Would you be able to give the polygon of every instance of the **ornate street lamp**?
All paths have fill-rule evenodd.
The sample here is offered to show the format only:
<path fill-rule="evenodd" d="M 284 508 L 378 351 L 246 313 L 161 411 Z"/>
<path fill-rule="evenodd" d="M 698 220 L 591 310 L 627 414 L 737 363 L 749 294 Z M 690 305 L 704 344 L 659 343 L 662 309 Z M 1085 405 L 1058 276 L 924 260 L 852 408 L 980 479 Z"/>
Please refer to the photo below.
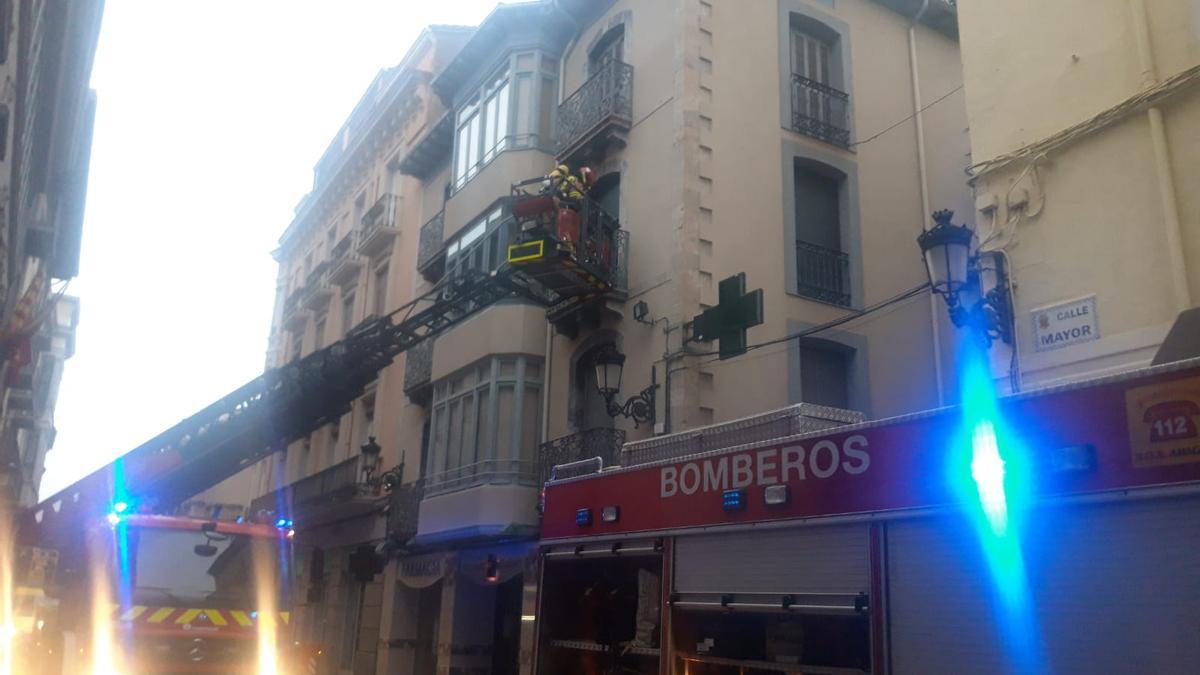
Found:
<path fill-rule="evenodd" d="M 953 210 L 939 210 L 932 214 L 935 225 L 918 236 L 918 244 L 922 252 L 932 290 L 942 296 L 946 303 L 951 320 L 958 327 L 970 327 L 985 346 L 990 346 L 992 340 L 998 338 L 1011 345 L 1012 312 L 1003 257 L 999 252 L 972 252 L 971 245 L 973 233 L 966 225 L 952 225 Z"/>
<path fill-rule="evenodd" d="M 597 390 L 605 401 L 607 414 L 611 417 L 622 416 L 633 419 L 635 427 L 642 423 L 653 422 L 655 418 L 655 393 L 658 386 L 656 382 L 655 370 L 652 366 L 651 385 L 629 399 L 623 404 L 618 404 L 615 399 L 620 390 L 625 359 L 625 355 L 618 351 L 614 343 L 608 343 L 599 347 L 593 356 Z"/>

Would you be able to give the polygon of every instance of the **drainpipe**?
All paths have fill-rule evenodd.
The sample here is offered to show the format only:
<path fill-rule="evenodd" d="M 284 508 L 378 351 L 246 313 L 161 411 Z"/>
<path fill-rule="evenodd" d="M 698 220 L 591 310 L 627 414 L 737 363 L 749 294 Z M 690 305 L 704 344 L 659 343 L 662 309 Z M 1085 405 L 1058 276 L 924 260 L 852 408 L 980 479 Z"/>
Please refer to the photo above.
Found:
<path fill-rule="evenodd" d="M 929 5 L 929 0 L 923 0 L 921 6 L 913 17 L 908 30 L 908 42 L 914 119 L 916 130 L 916 143 L 922 210 L 921 224 L 923 230 L 927 229 L 929 216 L 932 212 L 930 205 L 922 105 L 916 44 L 916 29 Z M 938 299 L 937 294 L 929 293 L 929 299 L 932 334 L 933 360 L 936 383 L 937 398 L 939 407 L 945 404 L 941 355 L 942 357 Z"/>
<path fill-rule="evenodd" d="M 554 333 L 551 323 L 547 320 L 546 327 L 544 359 L 542 371 L 543 375 L 541 417 L 540 443 L 544 444 L 548 441 L 549 425 L 551 373 L 551 366 L 553 354 L 553 343 Z"/>
<path fill-rule="evenodd" d="M 1155 106 L 1147 110 L 1157 180 L 1166 236 L 1172 283 L 1177 310 L 1182 311 L 1192 307 L 1184 253 L 1178 204 L 1162 112 L 1159 107 Z M 1152 41 L 1148 24 L 1147 11 L 1144 0 L 1131 0 L 1132 19 L 1142 79 L 1141 87 L 1145 89 L 1159 82 L 1152 49 Z"/>

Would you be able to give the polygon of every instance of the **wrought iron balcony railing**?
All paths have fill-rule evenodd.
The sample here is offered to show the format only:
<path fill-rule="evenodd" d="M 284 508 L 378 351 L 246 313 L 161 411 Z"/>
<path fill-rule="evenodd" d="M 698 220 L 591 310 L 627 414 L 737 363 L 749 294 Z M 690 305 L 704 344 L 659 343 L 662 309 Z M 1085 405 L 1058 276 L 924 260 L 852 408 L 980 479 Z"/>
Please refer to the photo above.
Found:
<path fill-rule="evenodd" d="M 795 131 L 841 147 L 849 147 L 850 135 L 848 119 L 849 101 L 848 94 L 816 81 L 793 73 L 791 91 L 792 126 Z"/>
<path fill-rule="evenodd" d="M 358 499 L 373 499 L 381 496 L 382 492 L 377 468 L 372 465 L 372 471 L 367 472 L 368 462 L 374 461 L 360 454 L 331 466 L 310 476 L 298 480 L 274 492 L 261 496 L 251 503 L 252 514 L 263 510 L 277 512 L 281 507 L 293 514 L 303 514 L 315 508 L 342 504 Z"/>
<path fill-rule="evenodd" d="M 393 194 L 383 194 L 361 218 L 361 229 L 358 251 L 368 256 L 375 256 L 388 249 L 399 232 L 397 225 L 397 213 L 399 205 L 399 199 Z"/>
<path fill-rule="evenodd" d="M 847 306 L 851 303 L 849 276 L 849 259 L 846 253 L 806 242 L 796 240 L 797 291 L 800 295 L 836 305 Z"/>
<path fill-rule="evenodd" d="M 389 539 L 402 545 L 414 537 L 418 531 L 419 508 L 424 492 L 424 481 L 415 481 L 394 487 L 389 494 L 389 500 L 387 522 L 387 531 Z"/>
<path fill-rule="evenodd" d="M 405 354 L 405 364 L 404 387 L 405 392 L 411 396 L 431 382 L 433 355 L 435 340 L 429 339 L 408 350 Z"/>
<path fill-rule="evenodd" d="M 619 459 L 621 449 L 625 441 L 625 430 L 601 427 L 587 430 L 552 440 L 542 444 L 539 449 L 538 463 L 539 467 L 539 484 L 544 484 L 554 466 L 596 457 L 601 458 L 604 466 L 616 465 Z"/>
<path fill-rule="evenodd" d="M 362 217 L 361 224 L 365 234 L 378 227 L 389 227 L 394 225 L 398 198 L 393 194 L 387 193 L 382 195 Z"/>
<path fill-rule="evenodd" d="M 602 67 L 558 107 L 555 131 L 556 153 L 561 157 L 568 155 L 610 124 L 628 130 L 632 121 L 633 68 L 628 64 L 617 61 L 612 61 Z"/>
<path fill-rule="evenodd" d="M 442 272 L 440 264 L 434 264 L 444 260 L 444 244 L 443 240 L 444 224 L 444 212 L 439 212 L 420 228 L 418 244 L 417 261 L 417 269 L 428 280 L 432 282 L 440 278 Z"/>

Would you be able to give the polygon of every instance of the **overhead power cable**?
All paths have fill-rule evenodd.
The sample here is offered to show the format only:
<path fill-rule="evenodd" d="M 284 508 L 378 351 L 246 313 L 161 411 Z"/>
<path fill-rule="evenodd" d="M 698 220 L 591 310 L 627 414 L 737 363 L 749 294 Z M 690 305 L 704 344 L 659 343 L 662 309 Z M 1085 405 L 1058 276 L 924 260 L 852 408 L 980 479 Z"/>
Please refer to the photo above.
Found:
<path fill-rule="evenodd" d="M 926 282 L 901 293 L 862 309 L 854 311 L 836 319 L 786 336 L 747 346 L 747 352 L 764 347 L 804 338 L 850 322 L 880 310 L 907 300 L 926 291 L 930 285 Z M 719 354 L 718 350 L 707 352 L 689 353 L 685 356 L 711 356 Z M 708 363 L 713 360 L 703 362 Z"/>

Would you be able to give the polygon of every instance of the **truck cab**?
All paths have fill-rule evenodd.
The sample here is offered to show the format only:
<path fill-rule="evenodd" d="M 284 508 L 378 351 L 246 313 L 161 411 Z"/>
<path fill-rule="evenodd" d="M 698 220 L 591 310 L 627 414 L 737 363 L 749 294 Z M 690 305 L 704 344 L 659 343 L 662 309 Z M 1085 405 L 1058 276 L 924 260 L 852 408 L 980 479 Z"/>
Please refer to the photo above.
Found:
<path fill-rule="evenodd" d="M 37 673 L 116 672 L 134 675 L 164 675 L 172 673 L 256 674 L 307 670 L 321 654 L 318 648 L 291 641 L 289 628 L 290 610 L 288 582 L 292 558 L 290 522 L 281 520 L 277 525 L 115 512 L 86 531 L 86 573 L 76 570 L 57 584 L 60 612 L 47 624 L 49 642 L 58 642 L 62 660 Z"/>

